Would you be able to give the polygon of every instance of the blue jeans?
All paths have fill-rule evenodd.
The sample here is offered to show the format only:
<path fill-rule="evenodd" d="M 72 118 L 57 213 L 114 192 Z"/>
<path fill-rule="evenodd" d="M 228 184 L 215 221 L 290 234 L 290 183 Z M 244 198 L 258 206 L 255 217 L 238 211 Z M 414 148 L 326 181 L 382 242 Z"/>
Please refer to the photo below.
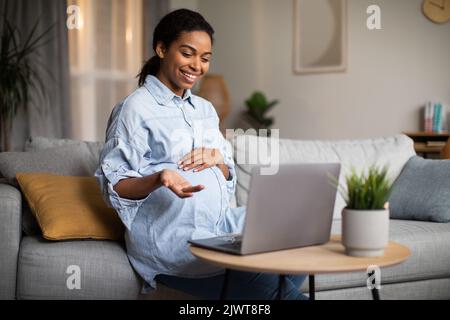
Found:
<path fill-rule="evenodd" d="M 279 277 L 277 274 L 257 273 L 229 270 L 227 282 L 226 299 L 237 300 L 271 300 L 276 299 L 278 293 L 279 283 Z M 220 298 L 225 274 L 207 278 L 199 278 L 195 279 L 164 275 L 158 275 L 156 278 L 157 282 L 161 283 L 166 286 L 203 299 L 216 300 Z M 282 299 L 293 300 L 305 300 L 308 298 L 299 291 L 300 286 L 306 278 L 306 275 L 286 275 L 284 285 Z"/>

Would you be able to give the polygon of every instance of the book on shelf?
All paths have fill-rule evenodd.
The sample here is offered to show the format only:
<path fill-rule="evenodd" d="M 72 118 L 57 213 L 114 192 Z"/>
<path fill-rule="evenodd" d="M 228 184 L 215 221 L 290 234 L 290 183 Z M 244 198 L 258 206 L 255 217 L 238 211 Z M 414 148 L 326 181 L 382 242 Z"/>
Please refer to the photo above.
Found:
<path fill-rule="evenodd" d="M 427 102 L 425 106 L 424 115 L 424 131 L 427 132 L 432 132 L 432 120 L 433 114 L 432 116 L 433 109 L 431 103 L 432 102 Z"/>
<path fill-rule="evenodd" d="M 426 103 L 424 110 L 424 132 L 437 133 L 447 132 L 448 128 L 447 117 L 447 108 L 444 104 L 437 102 L 432 102 L 430 101 Z"/>
<path fill-rule="evenodd" d="M 426 146 L 431 147 L 444 147 L 446 145 L 446 141 L 427 141 L 426 144 Z"/>

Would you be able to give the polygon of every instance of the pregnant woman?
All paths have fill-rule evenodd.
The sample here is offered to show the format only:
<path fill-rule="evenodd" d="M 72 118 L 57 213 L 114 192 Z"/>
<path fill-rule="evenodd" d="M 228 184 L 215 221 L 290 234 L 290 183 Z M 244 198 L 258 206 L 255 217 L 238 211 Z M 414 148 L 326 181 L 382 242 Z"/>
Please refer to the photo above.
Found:
<path fill-rule="evenodd" d="M 236 177 L 230 146 L 219 130 L 219 121 L 216 111 L 210 102 L 192 94 L 190 89 L 208 71 L 212 54 L 213 29 L 200 14 L 186 9 L 180 9 L 170 13 L 162 19 L 154 30 L 153 47 L 156 55 L 146 62 L 139 76 L 139 88 L 114 107 L 107 125 L 105 145 L 96 174 L 106 200 L 115 209 L 126 228 L 125 238 L 128 257 L 133 267 L 145 281 L 143 292 L 156 288 L 157 283 L 206 299 L 219 299 L 224 276 L 224 270 L 199 261 L 189 252 L 187 240 L 205 238 L 242 231 L 246 207 L 230 208 L 229 203 L 235 191 Z M 278 275 L 233 271 L 228 276 L 227 299 L 275 299 L 278 287 Z M 298 289 L 305 276 L 287 276 L 285 299 L 305 299 Z"/>

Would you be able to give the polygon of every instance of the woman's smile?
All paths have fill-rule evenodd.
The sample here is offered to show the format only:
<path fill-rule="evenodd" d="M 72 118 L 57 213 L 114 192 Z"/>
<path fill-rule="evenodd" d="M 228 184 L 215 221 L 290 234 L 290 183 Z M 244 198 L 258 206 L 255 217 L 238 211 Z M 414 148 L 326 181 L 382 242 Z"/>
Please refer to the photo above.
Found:
<path fill-rule="evenodd" d="M 199 75 L 195 75 L 191 73 L 187 72 L 181 70 L 182 78 L 184 81 L 190 84 L 194 84 L 195 82 L 199 77 Z"/>

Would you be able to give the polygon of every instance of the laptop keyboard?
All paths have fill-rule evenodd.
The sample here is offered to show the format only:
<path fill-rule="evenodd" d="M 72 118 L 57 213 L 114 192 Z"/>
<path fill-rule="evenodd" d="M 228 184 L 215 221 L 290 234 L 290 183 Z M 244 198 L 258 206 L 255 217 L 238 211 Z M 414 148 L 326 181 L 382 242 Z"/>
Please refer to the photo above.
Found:
<path fill-rule="evenodd" d="M 236 242 L 232 243 L 226 243 L 220 244 L 217 246 L 224 248 L 226 248 L 234 250 L 239 250 L 241 247 L 242 242 Z"/>
<path fill-rule="evenodd" d="M 223 243 L 219 244 L 219 246 L 232 249 L 238 249 L 241 247 L 242 243 L 242 236 L 226 236 L 221 239 L 223 241 L 224 241 Z"/>

